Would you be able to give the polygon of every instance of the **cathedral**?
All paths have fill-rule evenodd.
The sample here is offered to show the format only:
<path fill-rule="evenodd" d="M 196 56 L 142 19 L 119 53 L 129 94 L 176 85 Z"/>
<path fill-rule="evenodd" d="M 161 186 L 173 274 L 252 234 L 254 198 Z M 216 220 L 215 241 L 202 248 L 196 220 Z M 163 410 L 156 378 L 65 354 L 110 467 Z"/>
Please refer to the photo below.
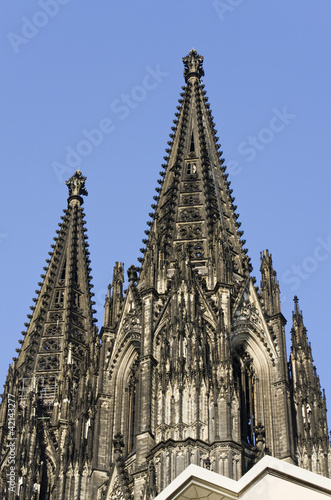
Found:
<path fill-rule="evenodd" d="M 99 331 L 95 323 L 90 262 L 83 207 L 86 179 L 79 170 L 68 181 L 68 202 L 60 222 L 19 347 L 8 372 L 0 410 L 0 498 L 29 500 L 147 500 L 155 498 L 191 463 L 237 481 L 266 455 L 327 477 L 331 477 L 331 457 L 326 415 L 326 401 L 320 385 L 297 296 L 294 300 L 290 356 L 288 360 L 285 342 L 285 319 L 281 311 L 280 290 L 269 250 L 261 252 L 260 285 L 256 285 L 236 209 L 204 84 L 203 58 L 194 49 L 183 59 L 185 80 L 154 198 L 139 265 L 127 268 L 128 288 L 124 293 L 124 265 L 116 261 L 104 309 L 104 323 Z"/>

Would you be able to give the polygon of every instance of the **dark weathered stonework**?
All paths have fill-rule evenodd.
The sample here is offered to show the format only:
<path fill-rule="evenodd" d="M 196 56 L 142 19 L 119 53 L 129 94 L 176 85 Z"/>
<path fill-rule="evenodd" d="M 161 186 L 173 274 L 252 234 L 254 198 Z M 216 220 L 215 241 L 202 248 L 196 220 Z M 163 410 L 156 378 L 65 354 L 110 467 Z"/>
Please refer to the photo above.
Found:
<path fill-rule="evenodd" d="M 69 189 L 68 205 L 57 233 L 17 357 L 9 369 L 0 412 L 0 443 L 1 449 L 0 498 L 8 498 L 8 394 L 14 395 L 16 403 L 16 482 L 19 499 L 152 499 L 192 462 L 237 480 L 266 453 L 326 476 L 330 475 L 331 458 L 326 417 L 326 404 L 313 363 L 311 349 L 296 298 L 293 319 L 291 356 L 288 366 L 285 342 L 285 319 L 281 312 L 279 287 L 269 251 L 261 253 L 261 285 L 256 287 L 228 179 L 204 87 L 201 82 L 203 58 L 193 49 L 184 60 L 186 84 L 182 92 L 166 159 L 156 192 L 139 268 L 132 266 L 128 269 L 129 287 L 123 295 L 124 266 L 117 261 L 105 304 L 104 324 L 99 334 L 94 326 L 89 254 L 85 233 L 82 206 L 86 180 L 79 171 L 67 182 Z"/>

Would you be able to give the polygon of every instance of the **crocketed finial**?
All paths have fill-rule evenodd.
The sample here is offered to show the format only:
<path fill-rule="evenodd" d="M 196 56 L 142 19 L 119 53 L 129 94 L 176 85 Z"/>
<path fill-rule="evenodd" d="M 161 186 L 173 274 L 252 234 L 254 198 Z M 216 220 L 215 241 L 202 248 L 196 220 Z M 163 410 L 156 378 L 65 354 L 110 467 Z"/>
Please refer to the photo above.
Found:
<path fill-rule="evenodd" d="M 69 189 L 69 194 L 68 203 L 72 200 L 77 200 L 81 203 L 83 203 L 83 199 L 80 197 L 83 195 L 88 195 L 87 191 L 85 188 L 85 182 L 86 178 L 82 175 L 81 171 L 77 170 L 75 173 L 66 183 Z"/>
<path fill-rule="evenodd" d="M 187 56 L 183 58 L 184 68 L 184 76 L 186 83 L 192 77 L 201 78 L 204 74 L 203 65 L 202 67 L 203 60 L 203 56 L 199 55 L 195 49 L 192 49 Z"/>

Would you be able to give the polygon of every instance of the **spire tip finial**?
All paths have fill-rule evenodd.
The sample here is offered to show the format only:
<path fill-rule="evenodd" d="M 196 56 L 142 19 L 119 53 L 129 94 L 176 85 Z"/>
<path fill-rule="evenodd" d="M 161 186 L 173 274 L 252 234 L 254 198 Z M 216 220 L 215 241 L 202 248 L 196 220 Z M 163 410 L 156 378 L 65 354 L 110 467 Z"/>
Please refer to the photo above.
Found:
<path fill-rule="evenodd" d="M 300 312 L 299 307 L 299 303 L 298 305 L 299 300 L 297 296 L 295 295 L 293 299 L 294 303 L 294 312 L 295 314 L 299 314 Z"/>
<path fill-rule="evenodd" d="M 199 55 L 196 50 L 192 48 L 188 55 L 183 58 L 184 68 L 184 76 L 186 83 L 192 77 L 200 79 L 204 74 L 203 65 L 202 67 L 203 60 L 203 56 Z"/>
<path fill-rule="evenodd" d="M 88 196 L 88 193 L 85 187 L 85 185 L 86 177 L 83 176 L 81 171 L 77 170 L 75 173 L 66 183 L 69 189 L 69 191 L 68 204 L 72 199 L 80 201 L 81 205 L 83 202 L 82 195 Z"/>

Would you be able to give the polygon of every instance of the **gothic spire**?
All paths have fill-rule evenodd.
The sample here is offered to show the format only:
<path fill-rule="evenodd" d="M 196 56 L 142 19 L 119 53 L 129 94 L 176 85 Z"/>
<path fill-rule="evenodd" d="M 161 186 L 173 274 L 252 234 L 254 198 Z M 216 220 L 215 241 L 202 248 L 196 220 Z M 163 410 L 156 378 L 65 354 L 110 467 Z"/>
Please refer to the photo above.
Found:
<path fill-rule="evenodd" d="M 245 241 L 240 239 L 243 233 L 239 229 L 234 199 L 218 143 L 218 139 L 208 101 L 201 78 L 204 74 L 202 63 L 203 58 L 193 48 L 187 57 L 183 57 L 185 84 L 179 101 L 165 160 L 155 199 L 156 203 L 151 206 L 156 211 L 150 214 L 153 220 L 148 223 L 150 230 L 145 232 L 150 236 L 144 242 L 148 247 L 141 250 L 144 254 L 141 277 L 154 287 L 153 276 L 159 270 L 151 268 L 151 261 L 158 262 L 160 272 L 169 273 L 178 260 L 190 261 L 199 272 L 206 277 L 210 287 L 214 287 L 217 282 L 239 281 L 248 276 L 251 268 L 246 252 L 243 248 Z"/>
<path fill-rule="evenodd" d="M 85 436 L 90 436 L 90 405 L 93 398 L 93 373 L 97 360 L 97 332 L 93 315 L 94 311 L 92 298 L 89 254 L 83 210 L 81 206 L 83 202 L 82 195 L 87 195 L 85 179 L 79 170 L 67 181 L 69 190 L 68 207 L 64 212 L 49 258 L 39 286 L 27 327 L 18 356 L 10 369 L 0 414 L 0 444 L 6 435 L 6 393 L 12 393 L 18 403 L 17 416 L 17 434 L 20 438 L 17 445 L 17 471 L 21 478 L 21 494 L 26 498 L 32 496 L 32 485 L 43 483 L 48 465 L 57 461 L 59 465 L 56 472 L 60 488 L 65 487 L 65 479 L 68 474 L 65 464 L 80 465 L 83 457 L 78 454 L 84 447 L 90 446 L 83 458 L 91 459 L 91 437 L 82 442 L 82 429 L 86 418 Z M 3 447 L 2 458 L 7 451 Z M 0 484 L 1 494 L 5 491 Z M 30 468 L 31 459 L 35 464 Z"/>
<path fill-rule="evenodd" d="M 65 211 L 50 254 L 50 259 L 46 260 L 45 274 L 41 275 L 40 290 L 36 291 L 37 295 L 30 319 L 16 366 L 25 380 L 30 380 L 32 376 L 40 377 L 44 376 L 56 378 L 66 363 L 72 362 L 77 376 L 87 348 L 93 328 L 93 305 L 91 289 L 90 262 L 83 210 L 81 206 L 83 202 L 82 195 L 88 195 L 85 186 L 85 179 L 79 170 L 66 182 L 69 188 L 68 207 Z M 69 345 L 73 346 L 71 361 L 68 361 L 69 351 Z"/>
<path fill-rule="evenodd" d="M 299 308 L 299 300 L 297 296 L 294 296 L 294 309 L 292 317 L 293 319 L 293 323 L 291 331 L 292 337 L 292 350 L 300 350 L 302 349 L 309 353 L 310 358 L 311 356 L 310 342 L 308 342 L 307 331 L 304 325 L 303 320 L 303 316 L 302 312 Z"/>
<path fill-rule="evenodd" d="M 293 390 L 293 403 L 297 434 L 296 436 L 298 452 L 298 457 L 299 465 L 313 471 L 324 475 L 328 475 L 328 467 L 327 458 L 329 450 L 329 444 L 326 414 L 326 404 L 324 390 L 322 394 L 320 383 L 313 360 L 310 342 L 308 342 L 307 331 L 304 325 L 302 311 L 300 311 L 297 296 L 294 296 L 293 326 L 291 331 L 292 335 L 292 342 L 290 360 L 290 365 L 292 374 Z"/>
<path fill-rule="evenodd" d="M 260 257 L 261 263 L 260 272 L 261 270 L 261 284 L 260 288 L 263 301 L 264 308 L 266 313 L 270 316 L 275 314 L 280 313 L 281 309 L 280 304 L 280 294 L 279 285 L 277 280 L 277 276 L 276 272 L 273 268 L 272 257 L 268 250 L 264 250 Z"/>
<path fill-rule="evenodd" d="M 108 289 L 108 293 L 106 297 L 105 304 L 104 328 L 114 328 L 118 320 L 119 314 L 123 301 L 123 294 L 124 272 L 124 265 L 120 262 L 116 262 L 114 267 L 112 284 L 109 284 Z"/>

